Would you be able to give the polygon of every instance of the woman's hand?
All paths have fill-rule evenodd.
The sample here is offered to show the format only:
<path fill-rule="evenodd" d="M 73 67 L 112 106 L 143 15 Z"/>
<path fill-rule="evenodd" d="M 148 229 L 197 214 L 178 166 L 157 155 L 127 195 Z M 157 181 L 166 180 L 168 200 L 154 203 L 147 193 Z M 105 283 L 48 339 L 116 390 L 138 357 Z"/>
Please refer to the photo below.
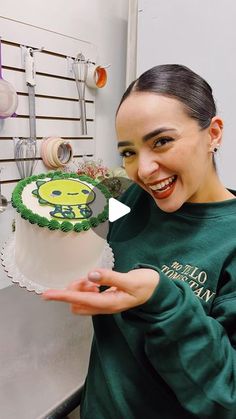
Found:
<path fill-rule="evenodd" d="M 132 270 L 126 273 L 120 273 L 115 271 L 104 269 L 97 269 L 88 274 L 88 276 L 72 283 L 64 290 L 48 290 L 42 294 L 43 299 L 48 300 L 52 300 L 66 302 L 71 305 L 71 311 L 75 314 L 85 315 L 108 314 L 121 312 L 140 305 L 146 302 L 152 295 L 159 282 L 159 274 L 155 271 L 151 269 L 138 269 Z M 98 291 L 101 284 L 110 287 L 102 292 Z"/>

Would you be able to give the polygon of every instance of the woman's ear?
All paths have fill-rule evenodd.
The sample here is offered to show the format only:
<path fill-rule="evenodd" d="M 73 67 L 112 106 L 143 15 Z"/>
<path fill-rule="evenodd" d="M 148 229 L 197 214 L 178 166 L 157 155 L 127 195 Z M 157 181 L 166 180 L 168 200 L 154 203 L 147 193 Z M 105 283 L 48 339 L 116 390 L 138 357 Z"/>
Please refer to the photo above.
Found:
<path fill-rule="evenodd" d="M 209 136 L 209 152 L 213 153 L 217 151 L 219 148 L 221 144 L 222 139 L 223 127 L 223 121 L 220 117 L 216 116 L 214 117 L 213 117 L 210 124 L 208 128 Z"/>

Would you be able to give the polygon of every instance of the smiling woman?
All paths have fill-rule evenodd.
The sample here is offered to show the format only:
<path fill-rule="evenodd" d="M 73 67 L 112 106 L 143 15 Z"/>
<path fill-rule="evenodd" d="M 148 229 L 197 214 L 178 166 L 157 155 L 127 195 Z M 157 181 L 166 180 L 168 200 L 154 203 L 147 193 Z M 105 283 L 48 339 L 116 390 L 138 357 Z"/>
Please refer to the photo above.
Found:
<path fill-rule="evenodd" d="M 138 418 L 157 419 L 183 419 L 202 418 L 235 419 L 236 415 L 236 352 L 236 335 L 235 331 L 236 313 L 236 192 L 227 189 L 222 183 L 217 173 L 213 157 L 222 141 L 223 121 L 217 114 L 211 89 L 206 81 L 189 69 L 180 65 L 162 65 L 150 69 L 133 82 L 124 94 L 117 112 L 116 123 L 119 151 L 123 159 L 127 173 L 134 183 L 121 197 L 121 201 L 132 209 L 129 214 L 112 223 L 109 234 L 109 241 L 115 256 L 115 271 L 99 269 L 89 272 L 87 276 L 73 283 L 64 291 L 51 290 L 44 294 L 45 299 L 69 302 L 73 313 L 93 315 L 94 335 L 90 364 L 82 399 L 81 418 L 112 419 L 134 419 Z M 222 237 L 228 238 L 221 247 Z"/>
<path fill-rule="evenodd" d="M 219 147 L 221 141 L 223 122 L 216 114 L 216 110 L 210 86 L 200 77 L 185 67 L 167 65 L 153 68 L 144 74 L 135 82 L 131 86 L 122 98 L 117 115 L 116 127 L 119 140 L 118 145 L 128 175 L 137 183 L 151 194 L 159 207 L 168 212 L 174 211 L 181 207 L 184 202 L 205 202 L 222 200 L 233 197 L 221 184 L 215 169 L 213 151 Z"/>

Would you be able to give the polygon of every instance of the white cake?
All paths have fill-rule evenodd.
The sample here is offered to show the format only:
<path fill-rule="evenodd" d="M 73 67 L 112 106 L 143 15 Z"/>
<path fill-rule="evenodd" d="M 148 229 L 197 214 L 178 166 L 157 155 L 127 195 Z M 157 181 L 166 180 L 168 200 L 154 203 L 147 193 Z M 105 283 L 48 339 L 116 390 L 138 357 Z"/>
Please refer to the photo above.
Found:
<path fill-rule="evenodd" d="M 108 201 L 110 194 L 103 185 L 86 176 L 57 172 L 30 177 L 20 181 L 13 192 L 12 203 L 16 209 L 15 254 L 15 263 L 22 274 L 29 280 L 45 288 L 64 288 L 72 281 L 86 275 L 88 271 L 101 265 L 101 260 L 106 244 L 106 237 L 108 229 Z"/>

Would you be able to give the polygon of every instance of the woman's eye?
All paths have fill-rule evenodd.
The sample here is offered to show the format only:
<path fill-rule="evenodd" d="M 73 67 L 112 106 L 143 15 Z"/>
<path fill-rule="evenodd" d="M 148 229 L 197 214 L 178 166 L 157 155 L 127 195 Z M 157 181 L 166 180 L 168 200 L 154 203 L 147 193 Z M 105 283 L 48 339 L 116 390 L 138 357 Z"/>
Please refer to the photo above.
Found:
<path fill-rule="evenodd" d="M 130 157 L 135 154 L 134 151 L 128 150 L 122 150 L 124 151 L 120 152 L 120 156 L 124 158 Z"/>
<path fill-rule="evenodd" d="M 160 138 L 154 141 L 154 147 L 158 147 L 157 148 L 165 145 L 170 142 L 175 141 L 172 138 L 168 137 L 162 137 L 164 138 Z"/>

